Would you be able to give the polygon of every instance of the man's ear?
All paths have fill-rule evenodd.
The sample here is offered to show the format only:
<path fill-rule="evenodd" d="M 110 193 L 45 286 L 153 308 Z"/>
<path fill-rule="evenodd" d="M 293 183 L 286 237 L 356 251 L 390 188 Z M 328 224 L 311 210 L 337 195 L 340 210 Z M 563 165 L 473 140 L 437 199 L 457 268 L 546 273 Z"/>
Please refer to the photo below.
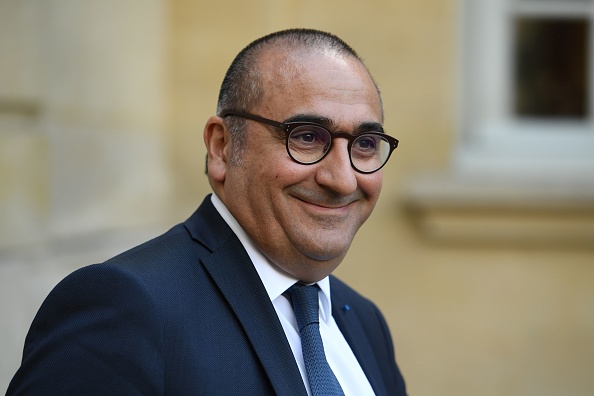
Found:
<path fill-rule="evenodd" d="M 212 180 L 218 183 L 223 183 L 225 179 L 226 170 L 228 158 L 228 152 L 230 144 L 230 140 L 229 135 L 221 117 L 213 116 L 207 120 L 204 130 L 204 140 L 207 150 L 207 173 Z"/>

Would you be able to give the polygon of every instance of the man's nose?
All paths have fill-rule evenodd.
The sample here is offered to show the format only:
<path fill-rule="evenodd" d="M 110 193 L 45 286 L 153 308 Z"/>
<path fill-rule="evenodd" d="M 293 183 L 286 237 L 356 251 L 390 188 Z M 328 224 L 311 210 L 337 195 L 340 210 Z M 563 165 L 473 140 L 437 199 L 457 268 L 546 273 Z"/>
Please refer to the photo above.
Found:
<path fill-rule="evenodd" d="M 348 141 L 342 138 L 338 138 L 333 141 L 332 147 L 323 160 L 318 163 L 318 168 L 316 174 L 316 182 L 320 185 L 332 190 L 338 194 L 346 196 L 355 192 L 358 186 L 355 169 L 352 167 L 348 150 Z"/>

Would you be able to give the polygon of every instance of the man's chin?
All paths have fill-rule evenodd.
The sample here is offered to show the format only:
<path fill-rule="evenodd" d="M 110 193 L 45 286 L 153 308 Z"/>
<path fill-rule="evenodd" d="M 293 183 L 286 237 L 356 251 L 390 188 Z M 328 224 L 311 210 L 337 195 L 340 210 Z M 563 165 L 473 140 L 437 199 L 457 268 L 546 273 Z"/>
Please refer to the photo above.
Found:
<path fill-rule="evenodd" d="M 303 254 L 314 262 L 319 262 L 319 265 L 332 265 L 331 262 L 341 261 L 345 257 L 348 250 L 350 246 L 350 242 L 347 244 L 343 243 L 337 244 L 325 244 L 322 246 L 311 247 L 307 249 L 302 249 Z"/>

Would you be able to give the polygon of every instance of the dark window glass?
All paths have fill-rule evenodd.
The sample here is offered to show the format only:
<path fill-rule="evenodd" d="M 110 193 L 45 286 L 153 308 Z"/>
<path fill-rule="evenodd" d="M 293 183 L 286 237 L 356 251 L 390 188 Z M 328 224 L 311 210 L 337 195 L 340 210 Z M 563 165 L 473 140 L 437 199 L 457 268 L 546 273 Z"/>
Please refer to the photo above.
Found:
<path fill-rule="evenodd" d="M 537 17 L 518 17 L 515 22 L 514 75 L 515 114 L 519 116 L 530 117 L 585 118 L 588 112 L 588 51 L 589 21 L 585 19 L 556 19 Z"/>

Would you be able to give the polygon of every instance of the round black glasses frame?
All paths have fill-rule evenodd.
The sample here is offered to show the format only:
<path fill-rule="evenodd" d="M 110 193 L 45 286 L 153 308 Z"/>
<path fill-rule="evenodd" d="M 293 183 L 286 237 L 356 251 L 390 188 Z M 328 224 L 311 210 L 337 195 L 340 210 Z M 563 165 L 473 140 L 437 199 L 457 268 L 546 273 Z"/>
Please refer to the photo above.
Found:
<path fill-rule="evenodd" d="M 305 165 L 311 165 L 320 162 L 330 151 L 332 147 L 333 138 L 344 138 L 348 140 L 348 150 L 351 166 L 358 172 L 365 174 L 373 173 L 381 169 L 388 161 L 392 153 L 398 146 L 399 140 L 381 132 L 370 131 L 355 135 L 343 132 L 332 132 L 325 127 L 316 123 L 310 122 L 289 122 L 285 123 L 279 122 L 249 113 L 231 110 L 224 110 L 218 115 L 222 118 L 229 116 L 236 116 L 248 119 L 275 127 L 282 130 L 285 133 L 286 147 L 287 152 L 291 159 L 297 163 Z M 314 126 L 328 132 L 331 140 L 328 148 L 320 158 L 312 162 L 304 162 L 297 159 L 292 155 L 289 145 L 289 137 L 291 132 L 296 128 L 308 125 Z M 389 144 L 390 150 L 383 163 L 376 169 L 369 171 L 360 170 L 353 163 L 351 152 L 351 147 L 354 141 L 362 135 L 374 135 L 386 140 Z"/>

